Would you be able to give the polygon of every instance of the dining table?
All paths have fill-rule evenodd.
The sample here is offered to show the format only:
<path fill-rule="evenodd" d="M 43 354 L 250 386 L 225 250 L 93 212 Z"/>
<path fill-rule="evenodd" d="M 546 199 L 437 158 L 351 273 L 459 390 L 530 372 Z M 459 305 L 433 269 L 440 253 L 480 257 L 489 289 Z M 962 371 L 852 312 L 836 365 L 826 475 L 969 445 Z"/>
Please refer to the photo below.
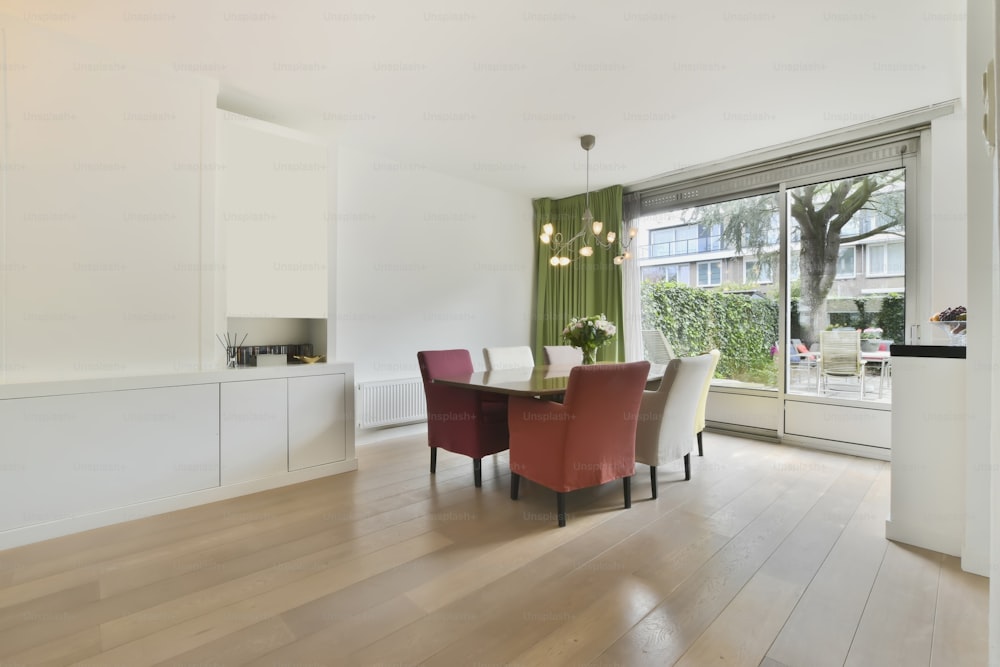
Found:
<path fill-rule="evenodd" d="M 570 375 L 573 365 L 540 365 L 540 366 L 482 371 L 454 376 L 434 378 L 433 382 L 451 386 L 512 396 L 552 398 L 565 394 Z M 658 386 L 666 368 L 665 364 L 651 364 L 647 382 L 647 389 L 654 389 Z"/>

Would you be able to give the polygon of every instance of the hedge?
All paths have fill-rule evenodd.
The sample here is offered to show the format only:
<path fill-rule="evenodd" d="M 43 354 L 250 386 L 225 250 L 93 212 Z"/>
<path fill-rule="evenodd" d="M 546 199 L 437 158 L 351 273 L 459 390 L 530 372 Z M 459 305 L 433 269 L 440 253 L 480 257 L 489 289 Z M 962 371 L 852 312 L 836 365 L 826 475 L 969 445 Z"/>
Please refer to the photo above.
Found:
<path fill-rule="evenodd" d="M 721 357 L 716 373 L 717 377 L 769 384 L 775 384 L 776 370 L 770 350 L 778 338 L 779 307 L 777 303 L 769 299 L 742 294 L 732 294 L 695 288 L 671 282 L 648 282 L 643 285 L 641 294 L 643 329 L 657 329 L 663 332 L 678 356 L 693 356 L 715 348 L 720 349 Z"/>

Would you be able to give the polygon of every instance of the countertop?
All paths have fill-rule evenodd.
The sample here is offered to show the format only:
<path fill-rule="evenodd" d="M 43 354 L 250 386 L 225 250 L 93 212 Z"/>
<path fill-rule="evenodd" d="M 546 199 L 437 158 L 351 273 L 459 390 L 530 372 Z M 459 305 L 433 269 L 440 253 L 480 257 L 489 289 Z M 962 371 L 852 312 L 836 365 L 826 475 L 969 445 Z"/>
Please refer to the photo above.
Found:
<path fill-rule="evenodd" d="M 890 348 L 890 354 L 892 358 L 906 357 L 929 358 L 939 358 L 962 359 L 966 359 L 966 346 L 930 345 L 920 345 L 892 344 Z"/>
<path fill-rule="evenodd" d="M 18 383 L 0 383 L 0 400 L 8 399 L 142 389 L 203 384 L 297 377 L 338 373 L 353 373 L 353 363 L 332 361 L 324 363 L 261 367 L 222 368 L 163 374 L 131 375 Z"/>

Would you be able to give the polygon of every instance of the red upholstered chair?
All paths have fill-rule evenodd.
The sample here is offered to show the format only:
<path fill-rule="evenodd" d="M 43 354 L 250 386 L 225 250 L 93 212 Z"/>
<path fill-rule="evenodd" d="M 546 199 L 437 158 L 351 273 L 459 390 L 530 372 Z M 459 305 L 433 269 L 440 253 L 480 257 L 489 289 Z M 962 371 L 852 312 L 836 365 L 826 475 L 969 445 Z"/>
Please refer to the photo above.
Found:
<path fill-rule="evenodd" d="M 432 383 L 433 378 L 467 375 L 474 371 L 469 351 L 464 349 L 433 351 L 420 351 L 417 355 L 426 399 L 428 423 L 428 444 L 431 449 L 430 472 L 436 473 L 437 447 L 473 458 L 475 487 L 481 487 L 481 458 L 505 450 L 508 446 L 507 403 L 496 396 L 488 396 L 482 392 Z"/>
<path fill-rule="evenodd" d="M 625 507 L 631 507 L 630 480 L 635 468 L 635 439 L 638 410 L 650 367 L 648 360 L 621 364 L 578 365 L 571 370 L 563 404 L 529 398 L 511 397 L 508 412 L 510 434 L 511 499 L 517 500 L 521 476 L 557 492 L 558 526 L 565 526 L 565 494 L 573 490 L 602 484 L 619 478 L 623 479 Z"/>

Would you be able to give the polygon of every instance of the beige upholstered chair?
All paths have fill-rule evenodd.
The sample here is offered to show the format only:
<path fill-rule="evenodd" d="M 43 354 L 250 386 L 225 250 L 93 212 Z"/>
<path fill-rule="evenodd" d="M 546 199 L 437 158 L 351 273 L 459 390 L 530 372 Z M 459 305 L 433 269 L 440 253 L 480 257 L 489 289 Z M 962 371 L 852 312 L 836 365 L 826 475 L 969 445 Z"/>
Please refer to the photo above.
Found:
<path fill-rule="evenodd" d="M 548 365 L 568 366 L 581 365 L 583 361 L 583 354 L 580 348 L 569 346 L 544 346 L 545 362 Z"/>
<path fill-rule="evenodd" d="M 703 386 L 701 390 L 697 413 L 695 419 L 695 432 L 696 432 L 699 456 L 703 456 L 703 446 L 702 435 L 706 425 L 706 414 L 707 400 L 715 370 L 721 357 L 720 350 L 714 349 L 708 353 L 712 358 L 712 362 Z"/>
<path fill-rule="evenodd" d="M 643 343 L 645 350 L 646 357 L 651 363 L 658 364 L 666 364 L 676 356 L 670 344 L 662 332 L 658 330 L 642 330 L 642 337 Z"/>
<path fill-rule="evenodd" d="M 530 368 L 534 366 L 534 359 L 530 346 L 514 346 L 512 347 L 488 347 L 483 349 L 486 370 L 505 370 L 519 368 Z"/>
<path fill-rule="evenodd" d="M 655 391 L 643 391 L 637 427 L 635 452 L 636 462 L 650 466 L 650 475 L 653 499 L 657 497 L 656 467 L 683 458 L 686 481 L 691 477 L 690 453 L 694 450 L 697 438 L 695 424 L 703 387 L 710 378 L 718 357 L 711 354 L 673 359 L 668 363 L 659 388 Z"/>
<path fill-rule="evenodd" d="M 827 379 L 831 377 L 844 378 L 857 377 L 859 381 L 859 397 L 864 399 L 864 390 L 865 362 L 861 357 L 860 332 L 856 330 L 847 330 L 843 331 L 824 331 L 820 333 L 820 347 L 819 370 L 817 384 L 817 392 L 828 387 Z"/>

